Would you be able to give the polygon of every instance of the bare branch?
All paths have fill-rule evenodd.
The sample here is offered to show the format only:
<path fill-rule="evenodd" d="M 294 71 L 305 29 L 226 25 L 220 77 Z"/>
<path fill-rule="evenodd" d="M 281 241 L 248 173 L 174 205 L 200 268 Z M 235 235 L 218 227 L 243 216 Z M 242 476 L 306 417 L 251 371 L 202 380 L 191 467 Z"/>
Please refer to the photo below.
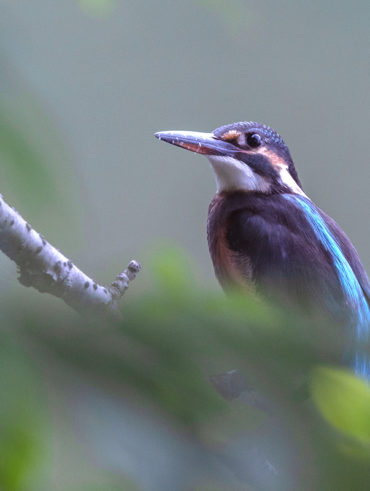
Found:
<path fill-rule="evenodd" d="M 44 237 L 33 229 L 30 224 L 26 222 L 18 212 L 7 204 L 0 194 L 0 249 L 12 260 L 17 264 L 19 273 L 19 281 L 25 286 L 31 286 L 42 292 L 46 292 L 61 298 L 70 306 L 83 315 L 100 313 L 118 314 L 118 302 L 128 287 L 129 283 L 134 279 L 141 268 L 140 264 L 135 261 L 131 261 L 126 269 L 118 275 L 113 283 L 106 286 L 100 285 L 84 273 L 59 251 L 46 241 Z"/>

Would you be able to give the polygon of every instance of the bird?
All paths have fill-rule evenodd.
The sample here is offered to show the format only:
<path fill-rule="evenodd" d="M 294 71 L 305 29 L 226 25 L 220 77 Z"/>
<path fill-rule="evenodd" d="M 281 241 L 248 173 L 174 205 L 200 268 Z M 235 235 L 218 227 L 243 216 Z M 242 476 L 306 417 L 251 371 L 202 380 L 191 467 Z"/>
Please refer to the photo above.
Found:
<path fill-rule="evenodd" d="M 216 193 L 209 206 L 207 224 L 207 235 L 209 250 L 216 276 L 224 290 L 236 287 L 270 296 L 277 296 L 283 301 L 295 306 L 305 312 L 322 312 L 336 323 L 350 329 L 351 336 L 360 346 L 368 341 L 370 332 L 370 285 L 368 277 L 355 248 L 336 222 L 319 208 L 304 191 L 288 147 L 281 136 L 268 125 L 250 121 L 245 121 L 224 125 L 208 133 L 189 131 L 162 131 L 154 134 L 158 139 L 207 157 L 214 172 L 216 183 Z M 355 373 L 370 381 L 370 358 L 360 349 L 352 361 Z"/>

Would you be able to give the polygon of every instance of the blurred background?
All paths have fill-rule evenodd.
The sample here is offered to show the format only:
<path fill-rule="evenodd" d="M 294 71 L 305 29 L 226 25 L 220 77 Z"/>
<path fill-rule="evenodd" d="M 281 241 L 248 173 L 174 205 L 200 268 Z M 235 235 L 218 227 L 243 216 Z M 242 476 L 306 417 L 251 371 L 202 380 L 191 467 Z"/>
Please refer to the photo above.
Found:
<path fill-rule="evenodd" d="M 209 131 L 223 124 L 249 119 L 269 124 L 282 135 L 290 149 L 306 193 L 342 226 L 357 248 L 366 269 L 370 271 L 369 234 L 369 174 L 368 153 L 370 120 L 369 1 L 314 1 L 190 0 L 186 2 L 155 2 L 112 0 L 16 0 L 0 0 L 0 192 L 32 225 L 82 269 L 101 283 L 108 283 L 134 257 L 145 267 L 125 297 L 130 335 L 146 346 L 154 342 L 148 321 L 138 316 L 144 300 L 150 313 L 170 307 L 173 317 L 157 324 L 159 340 L 176 351 L 176 339 L 169 343 L 164 325 L 197 326 L 202 333 L 215 303 L 223 305 L 225 325 L 231 324 L 235 305 L 226 303 L 215 280 L 206 242 L 207 208 L 216 187 L 206 159 L 156 141 L 154 131 L 173 129 Z M 152 391 L 149 375 L 136 360 L 132 369 L 124 364 L 125 350 L 115 352 L 118 364 L 105 370 L 122 333 L 114 331 L 94 373 L 95 347 L 89 351 L 83 341 L 91 332 L 61 301 L 18 285 L 15 265 L 0 255 L 3 353 L 3 424 L 3 449 L 0 482 L 1 489 L 142 489 L 146 490 L 209 489 L 329 489 L 333 475 L 317 469 L 317 448 L 330 448 L 337 437 L 328 428 L 327 439 L 307 442 L 311 420 L 290 407 L 291 395 L 272 394 L 286 410 L 284 420 L 295 417 L 297 433 L 289 436 L 274 424 L 261 435 L 255 429 L 259 416 L 253 408 L 246 418 L 258 445 L 246 447 L 244 442 L 234 441 L 233 451 L 220 462 L 220 448 L 201 423 L 194 432 L 193 421 L 206 406 L 212 410 L 222 402 L 212 394 L 195 408 L 189 403 L 200 396 L 198 392 L 178 401 L 178 392 Z M 369 428 L 366 423 L 360 447 L 346 453 L 362 453 L 360 464 L 333 453 L 333 468 L 356 469 L 358 479 L 351 489 L 361 489 L 361 477 L 368 476 Z M 231 340 L 222 340 L 229 348 L 229 359 L 209 370 L 234 367 L 243 357 Z M 211 306 L 194 314 L 194 299 L 187 296 L 197 283 L 198 295 L 212 295 Z M 305 344 L 292 328 L 289 338 L 296 362 L 305 355 Z M 191 330 L 184 337 L 182 360 L 195 354 L 191 336 L 200 337 Z M 176 372 L 170 352 L 163 356 L 166 377 Z M 313 347 L 304 369 L 309 372 L 321 356 Z M 295 463 L 297 447 L 303 452 L 307 475 Z M 264 339 L 256 352 L 262 358 L 272 356 Z M 282 350 L 274 361 L 283 367 L 290 354 Z M 282 463 L 278 452 L 280 440 L 289 441 Z M 168 283 L 184 300 L 168 299 Z M 176 276 L 184 276 L 192 269 L 192 279 L 177 285 Z M 197 379 L 198 358 L 186 382 Z M 190 405 L 188 418 L 179 415 L 178 407 Z M 204 358 L 213 359 L 213 339 Z M 158 297 L 158 277 L 163 282 L 163 296 Z M 227 424 L 235 418 L 225 406 Z M 86 360 L 81 374 L 76 360 Z M 209 394 L 205 381 L 198 391 Z M 175 378 L 177 390 L 184 380 Z M 185 363 L 176 367 L 183 373 Z"/>

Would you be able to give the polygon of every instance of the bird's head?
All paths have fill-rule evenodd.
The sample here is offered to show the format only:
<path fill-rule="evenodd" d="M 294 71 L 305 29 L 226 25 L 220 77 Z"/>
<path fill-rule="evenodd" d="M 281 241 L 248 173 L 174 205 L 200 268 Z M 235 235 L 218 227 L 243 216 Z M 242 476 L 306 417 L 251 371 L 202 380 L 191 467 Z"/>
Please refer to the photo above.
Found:
<path fill-rule="evenodd" d="M 159 132 L 154 135 L 159 139 L 197 153 L 207 156 L 215 173 L 217 188 L 217 192 L 228 191 L 253 191 L 265 193 L 277 193 L 286 192 L 304 194 L 288 148 L 281 137 L 270 127 L 256 122 L 239 122 L 220 127 L 209 133 L 182 131 L 169 131 Z"/>

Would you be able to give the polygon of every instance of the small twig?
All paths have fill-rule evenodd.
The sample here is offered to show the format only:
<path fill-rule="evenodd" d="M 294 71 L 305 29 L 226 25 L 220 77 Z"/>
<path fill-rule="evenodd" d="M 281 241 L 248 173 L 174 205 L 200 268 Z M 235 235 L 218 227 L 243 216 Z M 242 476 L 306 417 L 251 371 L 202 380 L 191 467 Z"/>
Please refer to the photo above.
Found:
<path fill-rule="evenodd" d="M 26 222 L 18 212 L 7 204 L 0 194 L 0 249 L 12 260 L 17 264 L 19 273 L 18 281 L 25 286 L 31 286 L 42 292 L 46 292 L 61 298 L 70 306 L 83 315 L 101 313 L 105 312 L 114 315 L 118 314 L 118 302 L 128 287 L 129 283 L 134 279 L 141 268 L 140 264 L 135 261 L 131 261 L 128 266 L 116 279 L 112 284 L 105 286 L 100 285 L 84 273 L 59 251 L 48 242 Z"/>
<path fill-rule="evenodd" d="M 126 269 L 116 277 L 115 281 L 106 287 L 110 293 L 112 298 L 111 308 L 118 310 L 118 303 L 121 298 L 124 294 L 128 288 L 130 282 L 135 279 L 137 274 L 141 270 L 141 266 L 136 260 L 131 260 Z"/>

